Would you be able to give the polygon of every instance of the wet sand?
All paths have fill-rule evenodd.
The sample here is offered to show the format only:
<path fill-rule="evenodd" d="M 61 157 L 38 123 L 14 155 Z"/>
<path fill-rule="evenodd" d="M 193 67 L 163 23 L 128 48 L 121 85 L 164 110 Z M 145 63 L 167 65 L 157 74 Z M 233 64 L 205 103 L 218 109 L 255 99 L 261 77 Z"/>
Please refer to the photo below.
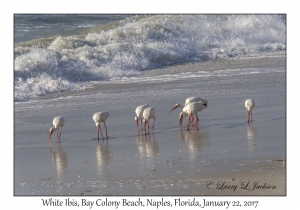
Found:
<path fill-rule="evenodd" d="M 234 83 L 224 80 L 214 83 L 208 80 L 203 82 L 189 80 L 188 87 L 186 81 L 179 81 L 175 87 L 182 90 L 181 95 L 175 95 L 174 84 L 160 84 L 142 93 L 140 87 L 134 87 L 124 92 L 117 90 L 109 94 L 99 95 L 98 102 L 92 95 L 37 101 L 34 107 L 30 103 L 16 104 L 15 109 L 14 177 L 14 195 L 124 195 L 228 195 L 286 195 L 286 131 L 285 76 L 283 72 L 266 75 L 249 75 L 230 78 Z M 178 126 L 179 108 L 166 116 L 175 103 L 184 103 L 186 96 L 184 88 L 190 91 L 190 96 L 201 96 L 209 101 L 208 108 L 199 113 L 199 130 L 180 130 Z M 157 108 L 155 130 L 148 135 L 137 132 L 134 120 L 136 106 L 147 103 Z M 99 111 L 109 111 L 110 115 L 106 123 L 108 130 L 108 140 L 95 140 L 97 129 L 92 119 L 93 114 Z M 47 137 L 54 116 L 62 114 L 66 118 L 66 124 L 62 132 L 61 142 L 58 146 L 54 134 L 51 140 L 51 145 L 47 146 Z M 244 101 L 248 98 L 255 98 L 256 106 L 253 112 L 253 122 L 248 124 Z M 120 95 L 124 95 L 122 100 L 117 100 Z M 102 100 L 106 97 L 113 102 Z M 183 125 L 187 124 L 186 117 Z"/>

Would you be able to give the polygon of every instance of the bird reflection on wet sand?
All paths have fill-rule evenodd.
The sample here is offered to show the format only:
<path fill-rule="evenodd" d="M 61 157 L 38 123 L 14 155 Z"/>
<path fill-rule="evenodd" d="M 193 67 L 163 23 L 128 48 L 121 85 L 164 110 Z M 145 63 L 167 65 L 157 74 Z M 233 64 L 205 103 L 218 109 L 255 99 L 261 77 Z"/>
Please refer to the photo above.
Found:
<path fill-rule="evenodd" d="M 202 151 L 203 147 L 205 147 L 209 144 L 208 140 L 208 136 L 205 132 L 197 130 L 180 130 L 180 134 L 181 140 L 183 143 L 188 149 L 190 153 L 191 158 L 193 158 L 198 154 L 196 153 Z"/>
<path fill-rule="evenodd" d="M 100 176 L 101 174 L 101 172 L 105 165 L 109 165 L 108 164 L 112 158 L 112 154 L 110 150 L 109 149 L 108 144 L 108 140 L 100 141 L 98 139 L 98 143 L 96 151 L 97 165 L 99 173 Z"/>
<path fill-rule="evenodd" d="M 256 128 L 251 124 L 253 123 L 248 123 L 247 132 L 247 145 L 248 151 L 249 153 L 253 153 L 255 149 L 255 144 L 256 146 L 255 142 L 257 134 Z"/>
<path fill-rule="evenodd" d="M 59 144 L 57 144 L 57 152 L 55 152 L 52 150 L 52 146 L 48 146 L 51 156 L 52 161 L 54 168 L 57 172 L 57 176 L 60 177 L 64 171 L 66 171 L 68 168 L 68 160 L 67 155 L 63 150 L 61 145 Z"/>
<path fill-rule="evenodd" d="M 136 141 L 139 154 L 140 158 L 140 171 L 141 173 L 145 173 L 148 170 L 155 170 L 156 160 L 156 159 L 159 154 L 159 147 L 157 142 L 153 133 L 152 134 L 146 135 L 137 135 Z"/>
<path fill-rule="evenodd" d="M 156 142 L 154 134 L 150 135 L 137 135 L 137 139 L 136 140 L 140 157 L 150 157 L 155 155 L 159 153 L 159 150 L 158 143 Z"/>

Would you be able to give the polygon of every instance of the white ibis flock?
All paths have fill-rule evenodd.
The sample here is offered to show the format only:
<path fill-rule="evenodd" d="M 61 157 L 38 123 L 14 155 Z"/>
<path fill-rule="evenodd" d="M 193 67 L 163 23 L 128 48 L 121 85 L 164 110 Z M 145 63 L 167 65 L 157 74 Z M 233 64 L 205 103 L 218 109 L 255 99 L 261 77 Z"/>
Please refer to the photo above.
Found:
<path fill-rule="evenodd" d="M 179 115 L 179 126 L 181 130 L 183 128 L 182 123 L 184 117 L 188 116 L 188 120 L 187 129 L 191 126 L 198 130 L 198 120 L 199 122 L 198 113 L 207 108 L 208 102 L 207 100 L 197 97 L 191 97 L 186 99 L 185 105 L 177 104 L 169 111 L 168 115 L 177 108 L 183 108 Z M 154 132 L 154 127 L 156 108 L 152 107 L 148 104 L 144 104 L 137 107 L 135 111 L 136 115 L 135 120 L 138 132 L 145 130 L 145 134 L 150 133 L 149 122 L 153 117 L 152 132 Z M 53 126 L 50 130 L 48 140 L 48 144 L 50 144 L 50 140 L 53 132 L 57 130 L 56 137 L 59 144 L 62 131 L 62 128 L 65 123 L 65 119 L 61 116 L 59 116 L 54 118 L 53 122 Z M 105 122 L 109 116 L 109 112 L 97 112 L 93 115 L 93 119 L 98 129 L 98 141 L 99 139 L 99 130 L 104 141 L 104 139 L 100 125 L 101 121 L 104 125 L 106 133 L 106 138 L 108 138 L 107 132 L 107 128 Z M 248 113 L 248 123 L 252 122 L 252 112 L 255 106 L 255 103 L 253 99 L 247 99 L 245 102 L 245 107 Z M 139 126 L 139 120 L 141 124 L 141 129 Z M 197 121 L 194 122 L 195 116 Z M 148 132 L 146 131 L 148 126 Z M 144 128 L 142 127 L 144 123 Z"/>

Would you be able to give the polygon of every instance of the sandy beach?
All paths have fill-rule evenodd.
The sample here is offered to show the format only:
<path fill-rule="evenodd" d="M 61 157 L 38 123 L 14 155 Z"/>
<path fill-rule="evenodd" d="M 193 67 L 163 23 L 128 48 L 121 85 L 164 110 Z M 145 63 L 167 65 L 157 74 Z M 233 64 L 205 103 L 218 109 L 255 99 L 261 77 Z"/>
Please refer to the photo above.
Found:
<path fill-rule="evenodd" d="M 238 74 L 227 77 L 216 75 L 210 78 L 188 77 L 174 81 L 159 81 L 127 83 L 104 84 L 89 90 L 55 94 L 32 101 L 15 103 L 14 112 L 14 195 L 51 195 L 84 196 L 97 195 L 150 195 L 154 196 L 179 195 L 286 195 L 286 84 L 285 72 L 266 72 L 256 74 Z M 166 76 L 183 72 L 188 68 L 191 71 L 253 68 L 262 69 L 285 68 L 285 57 L 263 59 L 232 60 L 184 64 L 160 69 Z M 199 130 L 180 130 L 178 125 L 180 109 L 176 109 L 168 116 L 170 109 L 177 103 L 184 104 L 185 99 L 191 96 L 199 96 L 209 101 L 208 107 L 199 114 Z M 136 106 L 147 103 L 157 108 L 155 126 L 155 130 L 148 135 L 137 132 L 134 119 Z M 92 119 L 93 114 L 100 111 L 108 111 L 110 115 L 106 122 L 109 140 L 95 140 L 97 129 Z M 63 115 L 66 120 L 59 146 L 53 134 L 50 146 L 46 144 L 53 117 Z M 247 114 L 244 103 L 247 98 L 255 98 L 256 106 L 253 112 L 253 123 L 247 123 Z M 149 77 L 154 78 L 156 73 L 149 71 Z M 187 124 L 186 117 L 182 123 Z"/>

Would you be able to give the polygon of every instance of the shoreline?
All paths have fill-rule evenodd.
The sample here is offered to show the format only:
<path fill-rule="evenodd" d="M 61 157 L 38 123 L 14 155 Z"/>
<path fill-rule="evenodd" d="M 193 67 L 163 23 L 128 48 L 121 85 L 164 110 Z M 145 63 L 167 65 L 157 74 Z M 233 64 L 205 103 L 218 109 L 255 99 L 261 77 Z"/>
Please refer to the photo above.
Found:
<path fill-rule="evenodd" d="M 143 72 L 144 74 L 136 77 L 141 78 L 146 77 L 152 77 L 166 75 L 173 75 L 190 72 L 207 71 L 212 71 L 232 69 L 239 68 L 260 68 L 271 67 L 286 66 L 286 57 L 269 56 L 271 57 L 253 58 L 249 58 L 238 60 L 234 58 L 232 59 L 221 59 L 211 60 L 200 62 L 196 62 L 184 63 L 171 66 L 164 66 L 154 70 L 148 70 Z M 57 99 L 72 96 L 72 97 L 97 94 L 100 92 L 104 94 L 112 92 L 119 93 L 125 90 L 135 90 L 139 88 L 144 89 L 152 88 L 154 84 L 158 86 L 175 86 L 179 83 L 183 82 L 179 80 L 171 81 L 167 81 L 161 80 L 148 82 L 146 81 L 128 82 L 108 81 L 102 80 L 104 81 L 97 81 L 89 88 L 81 90 L 75 90 L 58 93 L 54 93 L 49 95 L 40 96 L 31 98 L 29 101 L 24 101 L 27 103 L 35 102 L 52 99 Z M 20 104 L 25 102 L 19 102 L 15 102 L 16 103 Z"/>

